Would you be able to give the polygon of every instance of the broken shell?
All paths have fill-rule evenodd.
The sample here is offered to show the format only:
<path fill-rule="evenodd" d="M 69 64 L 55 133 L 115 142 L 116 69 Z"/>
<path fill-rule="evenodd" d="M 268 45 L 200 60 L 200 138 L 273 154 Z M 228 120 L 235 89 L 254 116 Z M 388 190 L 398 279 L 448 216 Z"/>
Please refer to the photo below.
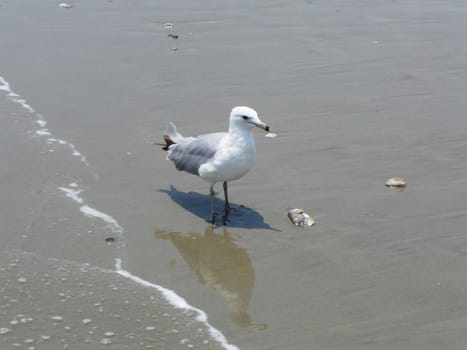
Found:
<path fill-rule="evenodd" d="M 273 138 L 277 137 L 277 134 L 273 133 L 268 133 L 264 136 L 269 138 Z"/>
<path fill-rule="evenodd" d="M 169 23 L 164 23 L 163 26 L 164 29 L 173 29 L 175 25 L 172 23 L 171 23 L 167 22 Z"/>
<path fill-rule="evenodd" d="M 387 180 L 386 185 L 386 186 L 391 187 L 400 187 L 398 188 L 406 187 L 407 183 L 405 179 L 401 177 L 397 176 L 398 177 L 393 177 Z"/>
<path fill-rule="evenodd" d="M 311 226 L 314 224 L 314 220 L 307 214 L 305 213 L 303 209 L 299 209 L 295 208 L 297 209 L 290 209 L 288 212 L 288 216 L 289 218 L 295 226 Z"/>
<path fill-rule="evenodd" d="M 72 8 L 72 5 L 67 3 L 61 3 L 60 2 L 59 7 L 66 8 Z"/>

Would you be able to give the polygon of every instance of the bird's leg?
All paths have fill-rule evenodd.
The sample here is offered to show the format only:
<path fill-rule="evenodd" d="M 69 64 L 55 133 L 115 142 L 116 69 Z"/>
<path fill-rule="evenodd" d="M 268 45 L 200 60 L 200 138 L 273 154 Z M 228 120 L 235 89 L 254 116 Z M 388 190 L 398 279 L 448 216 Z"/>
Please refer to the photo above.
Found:
<path fill-rule="evenodd" d="M 216 219 L 215 207 L 214 203 L 214 199 L 215 193 L 214 194 L 213 184 L 210 188 L 210 193 L 211 207 L 211 211 L 210 220 L 211 224 L 214 224 Z"/>
<path fill-rule="evenodd" d="M 225 200 L 224 205 L 224 210 L 227 215 L 230 210 L 230 206 L 228 198 L 228 186 L 227 182 L 223 182 L 224 196 Z"/>
<path fill-rule="evenodd" d="M 228 220 L 228 215 L 230 211 L 230 205 L 228 199 L 228 185 L 226 181 L 224 183 L 223 181 L 224 196 L 225 200 L 224 205 L 224 209 L 223 224 L 225 225 Z"/>

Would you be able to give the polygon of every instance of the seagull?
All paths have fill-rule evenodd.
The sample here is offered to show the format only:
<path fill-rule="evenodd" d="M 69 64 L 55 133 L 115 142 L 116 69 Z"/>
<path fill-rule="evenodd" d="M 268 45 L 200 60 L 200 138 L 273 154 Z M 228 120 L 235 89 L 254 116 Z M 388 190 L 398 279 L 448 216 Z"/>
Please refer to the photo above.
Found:
<path fill-rule="evenodd" d="M 213 225 L 217 217 L 215 210 L 214 199 L 215 194 L 213 187 L 218 182 L 223 182 L 224 198 L 224 208 L 223 225 L 226 221 L 230 210 L 228 198 L 228 182 L 236 180 L 244 176 L 254 166 L 256 149 L 252 129 L 256 127 L 269 131 L 269 127 L 261 121 L 254 109 L 244 106 L 238 106 L 233 108 L 230 115 L 228 131 L 205 134 L 195 137 L 184 137 L 177 131 L 176 127 L 171 121 L 168 126 L 167 133 L 163 135 L 165 143 L 162 148 L 167 151 L 167 159 L 173 161 L 177 169 L 198 176 L 210 184 L 210 192 L 211 208 L 210 221 Z"/>

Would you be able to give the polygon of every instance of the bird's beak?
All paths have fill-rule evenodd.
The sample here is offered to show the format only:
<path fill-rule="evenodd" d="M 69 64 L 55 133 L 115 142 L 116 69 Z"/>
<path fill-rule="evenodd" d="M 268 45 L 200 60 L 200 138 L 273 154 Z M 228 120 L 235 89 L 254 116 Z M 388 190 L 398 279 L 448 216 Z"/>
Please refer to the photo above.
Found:
<path fill-rule="evenodd" d="M 257 127 L 262 129 L 268 132 L 270 131 L 269 125 L 268 127 L 265 123 L 261 122 L 258 122 L 260 123 L 255 123 L 255 127 L 256 125 Z"/>

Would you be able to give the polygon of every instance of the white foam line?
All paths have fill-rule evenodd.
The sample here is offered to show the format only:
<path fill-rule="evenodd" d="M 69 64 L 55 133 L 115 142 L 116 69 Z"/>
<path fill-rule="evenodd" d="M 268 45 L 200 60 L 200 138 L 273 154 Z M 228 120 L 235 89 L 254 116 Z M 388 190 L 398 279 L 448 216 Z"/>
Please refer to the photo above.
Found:
<path fill-rule="evenodd" d="M 123 227 L 119 225 L 119 223 L 113 217 L 106 213 L 100 211 L 85 204 L 83 198 L 79 196 L 83 189 L 79 189 L 78 184 L 74 182 L 69 184 L 69 187 L 59 187 L 58 189 L 65 193 L 66 197 L 71 199 L 79 204 L 81 204 L 80 209 L 81 212 L 88 217 L 97 218 L 103 220 L 111 230 L 112 232 L 117 233 L 123 233 L 124 231 Z"/>
<path fill-rule="evenodd" d="M 52 138 L 48 138 L 48 142 L 51 143 L 58 143 L 63 145 L 67 144 L 67 142 L 63 140 Z"/>
<path fill-rule="evenodd" d="M 80 189 L 76 189 L 64 187 L 59 187 L 59 191 L 60 190 L 65 193 L 66 197 L 67 197 L 80 204 L 84 203 L 83 202 L 83 199 L 78 195 L 83 191 Z M 77 187 L 75 186 L 71 186 L 76 183 L 72 183 L 71 185 L 70 183 L 70 187 Z"/>
<path fill-rule="evenodd" d="M 53 135 L 47 130 L 49 129 L 43 128 L 42 129 L 36 130 L 35 133 L 40 136 L 49 136 Z"/>
<path fill-rule="evenodd" d="M 9 84 L 4 78 L 0 76 L 0 90 L 6 91 L 7 92 L 11 92 L 11 90 Z"/>
<path fill-rule="evenodd" d="M 10 87 L 10 85 L 4 78 L 0 76 L 0 90 L 6 91 L 7 93 L 7 97 L 12 101 L 19 104 L 30 113 L 35 113 L 35 111 L 30 105 L 26 103 L 26 100 L 22 98 L 19 94 L 15 93 Z"/>
<path fill-rule="evenodd" d="M 204 311 L 192 306 L 186 302 L 186 300 L 171 290 L 145 280 L 128 272 L 122 268 L 122 260 L 117 258 L 116 261 L 116 272 L 120 275 L 133 281 L 143 286 L 157 289 L 165 298 L 170 304 L 177 308 L 187 311 L 193 311 L 197 313 L 196 320 L 203 323 L 208 327 L 211 337 L 218 341 L 226 350 L 239 350 L 239 348 L 233 344 L 229 344 L 227 340 L 223 334 L 209 323 L 207 315 Z"/>
<path fill-rule="evenodd" d="M 80 153 L 73 144 L 67 142 L 67 144 L 70 148 L 72 152 L 72 155 L 80 158 L 82 162 L 89 166 L 91 166 L 90 165 L 85 156 Z"/>
<path fill-rule="evenodd" d="M 87 205 L 83 205 L 80 207 L 80 211 L 85 215 L 89 217 L 93 217 L 98 218 L 102 220 L 107 223 L 108 227 L 115 233 L 122 233 L 124 230 L 114 218 L 108 214 L 105 213 L 98 210 Z"/>
<path fill-rule="evenodd" d="M 36 120 L 36 122 L 41 128 L 45 128 L 47 124 L 47 122 L 41 119 L 37 119 L 39 120 Z"/>
<path fill-rule="evenodd" d="M 30 113 L 35 115 L 38 119 L 34 122 L 39 125 L 39 129 L 34 132 L 40 136 L 52 136 L 52 133 L 46 127 L 47 123 L 44 119 L 41 114 L 37 113 L 26 101 L 22 96 L 12 90 L 8 81 L 7 81 L 0 75 L 0 90 L 5 91 L 6 93 L 6 97 L 11 101 L 20 104 L 22 107 L 24 109 Z M 79 158 L 86 166 L 90 167 L 90 165 L 86 158 L 78 151 L 74 145 L 68 142 L 63 140 L 59 140 L 58 142 L 63 145 L 68 145 L 72 152 L 72 155 Z M 47 141 L 51 141 L 50 137 Z"/>
<path fill-rule="evenodd" d="M 15 97 L 19 95 L 13 93 L 9 93 L 7 96 L 14 102 L 18 103 L 25 109 L 31 113 L 35 113 L 35 110 L 28 104 L 27 104 L 25 99 L 19 97 Z"/>

